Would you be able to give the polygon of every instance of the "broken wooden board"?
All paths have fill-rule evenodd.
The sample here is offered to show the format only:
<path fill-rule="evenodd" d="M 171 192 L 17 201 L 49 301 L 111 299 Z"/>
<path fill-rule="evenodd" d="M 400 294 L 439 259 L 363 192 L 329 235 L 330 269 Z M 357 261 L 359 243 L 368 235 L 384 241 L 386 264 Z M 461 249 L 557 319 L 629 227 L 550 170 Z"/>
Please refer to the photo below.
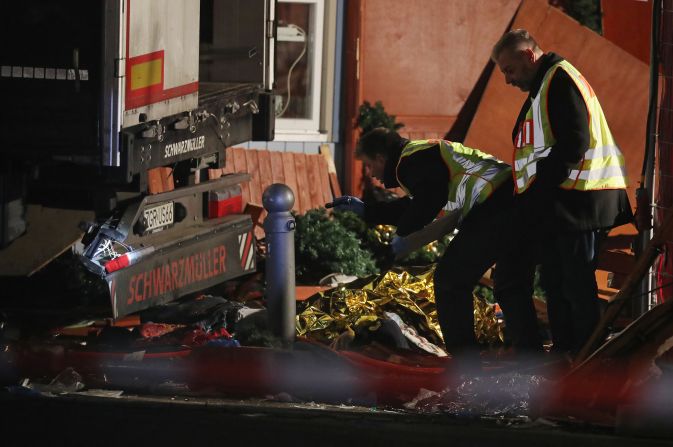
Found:
<path fill-rule="evenodd" d="M 662 225 L 656 230 L 654 235 L 647 245 L 618 293 L 610 298 L 606 309 L 594 332 L 577 356 L 576 361 L 581 362 L 588 358 L 605 340 L 614 321 L 619 315 L 624 306 L 639 295 L 639 285 L 648 273 L 650 268 L 658 257 L 662 255 L 662 247 L 668 242 L 673 241 L 673 209 L 670 209 Z"/>
<path fill-rule="evenodd" d="M 84 233 L 80 226 L 80 222 L 92 222 L 95 217 L 94 212 L 89 210 L 74 210 L 42 207 L 38 205 L 28 205 L 26 214 L 27 226 L 26 234 L 14 241 L 6 248 L 0 251 L 0 276 L 30 276 L 41 269 L 81 239 Z"/>

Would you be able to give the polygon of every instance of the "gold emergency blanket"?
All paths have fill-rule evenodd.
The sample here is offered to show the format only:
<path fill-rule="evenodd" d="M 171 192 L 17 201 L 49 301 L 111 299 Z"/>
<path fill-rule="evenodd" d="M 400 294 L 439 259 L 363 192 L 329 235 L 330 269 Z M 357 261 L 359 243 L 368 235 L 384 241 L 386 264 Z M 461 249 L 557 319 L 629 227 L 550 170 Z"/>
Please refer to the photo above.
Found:
<path fill-rule="evenodd" d="M 378 328 L 385 312 L 395 313 L 407 324 L 432 343 L 442 345 L 443 341 L 437 317 L 432 277 L 435 265 L 425 268 L 395 268 L 369 281 L 361 280 L 353 288 L 341 287 L 319 293 L 298 304 L 296 325 L 297 334 L 328 343 L 338 337 L 343 333 L 365 328 L 373 330 Z M 475 332 L 480 342 L 492 344 L 503 340 L 501 322 L 496 318 L 495 307 L 475 296 Z"/>

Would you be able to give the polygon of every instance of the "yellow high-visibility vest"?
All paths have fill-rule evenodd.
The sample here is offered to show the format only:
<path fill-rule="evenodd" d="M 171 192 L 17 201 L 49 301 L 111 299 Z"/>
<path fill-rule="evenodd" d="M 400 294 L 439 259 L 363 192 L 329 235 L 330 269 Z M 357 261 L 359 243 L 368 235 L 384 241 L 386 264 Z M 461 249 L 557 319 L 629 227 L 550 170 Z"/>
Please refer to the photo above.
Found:
<path fill-rule="evenodd" d="M 397 167 L 397 179 L 401 187 L 407 194 L 411 195 L 407 187 L 399 180 L 399 166 L 405 158 L 420 151 L 439 145 L 441 156 L 449 172 L 449 191 L 447 204 L 444 208 L 448 210 L 462 208 L 463 218 L 475 204 L 485 201 L 498 186 L 505 182 L 511 174 L 510 166 L 494 157 L 478 150 L 466 147 L 459 143 L 450 142 L 443 140 L 415 140 L 406 144 L 402 151 Z"/>
<path fill-rule="evenodd" d="M 568 73 L 580 91 L 586 105 L 589 117 L 590 143 L 582 159 L 571 171 L 560 187 L 564 189 L 573 189 L 582 191 L 608 189 L 622 189 L 626 187 L 627 181 L 624 158 L 614 140 L 599 102 L 591 86 L 576 68 L 564 60 L 552 66 L 544 76 L 540 89 L 533 98 L 525 119 L 520 125 L 517 135 L 514 141 L 513 172 L 516 193 L 521 193 L 530 186 L 536 175 L 537 162 L 548 155 L 556 141 L 551 128 L 547 105 L 549 85 L 554 74 L 560 69 Z"/>

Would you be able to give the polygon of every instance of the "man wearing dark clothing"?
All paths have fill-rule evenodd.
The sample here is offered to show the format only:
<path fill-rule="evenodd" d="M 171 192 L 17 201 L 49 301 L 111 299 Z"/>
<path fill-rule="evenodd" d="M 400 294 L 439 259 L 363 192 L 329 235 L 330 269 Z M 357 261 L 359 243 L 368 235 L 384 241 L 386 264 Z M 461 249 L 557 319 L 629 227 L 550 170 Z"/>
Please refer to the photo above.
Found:
<path fill-rule="evenodd" d="M 513 133 L 516 224 L 516 231 L 520 238 L 517 256 L 523 262 L 517 270 L 523 275 L 529 275 L 533 264 L 540 261 L 540 281 L 546 295 L 554 351 L 576 353 L 589 338 L 599 320 L 599 312 L 595 274 L 600 243 L 611 228 L 630 222 L 632 214 L 626 190 L 626 177 L 623 157 L 612 137 L 600 105 L 591 86 L 576 68 L 555 53 L 544 53 L 526 30 L 514 30 L 505 34 L 495 46 L 492 57 L 505 76 L 506 82 L 530 93 L 517 118 Z M 512 277 L 511 272 L 504 272 L 508 278 Z"/>
<path fill-rule="evenodd" d="M 379 128 L 364 135 L 359 142 L 357 155 L 371 171 L 372 176 L 382 181 L 387 188 L 400 186 L 407 192 L 407 196 L 391 202 L 364 203 L 360 210 L 369 224 L 393 224 L 397 226 L 397 237 L 393 242 L 393 248 L 400 237 L 419 230 L 432 221 L 444 207 L 457 210 L 462 216 L 458 231 L 439 262 L 434 275 L 434 284 L 438 318 L 447 350 L 453 355 L 474 357 L 478 349 L 474 333 L 473 300 L 472 290 L 487 269 L 497 261 L 508 237 L 507 224 L 510 220 L 513 198 L 513 183 L 509 166 L 489 155 L 462 145 L 441 140 L 424 140 L 410 141 L 387 129 Z M 496 296 L 505 316 L 507 332 L 517 351 L 542 351 L 531 290 L 528 299 L 514 302 Z"/>

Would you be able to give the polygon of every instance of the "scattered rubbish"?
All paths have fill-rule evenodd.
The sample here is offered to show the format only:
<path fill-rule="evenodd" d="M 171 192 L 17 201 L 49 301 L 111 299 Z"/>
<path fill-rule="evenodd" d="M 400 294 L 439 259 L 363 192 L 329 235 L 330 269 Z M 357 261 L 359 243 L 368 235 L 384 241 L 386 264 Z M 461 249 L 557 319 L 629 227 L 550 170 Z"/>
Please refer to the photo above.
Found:
<path fill-rule="evenodd" d="M 436 345 L 431 343 L 424 337 L 418 334 L 418 332 L 412 327 L 404 323 L 400 317 L 396 314 L 391 312 L 384 312 L 385 316 L 398 325 L 406 338 L 419 348 L 431 354 L 433 354 L 439 357 L 444 357 L 448 356 L 445 350 Z"/>
<path fill-rule="evenodd" d="M 405 404 L 405 408 L 426 413 L 446 413 L 458 416 L 471 417 L 501 417 L 514 418 L 529 417 L 531 408 L 531 402 L 538 398 L 548 380 L 538 376 L 521 374 L 517 372 L 493 375 L 469 377 L 465 375 L 457 386 L 450 387 L 440 392 L 436 392 L 425 389 L 421 390 L 416 398 Z"/>
<path fill-rule="evenodd" d="M 22 386 L 42 393 L 53 394 L 66 394 L 80 391 L 84 389 L 85 385 L 82 381 L 82 377 L 73 368 L 69 367 L 60 372 L 49 384 L 40 384 L 26 379 L 22 382 Z"/>
<path fill-rule="evenodd" d="M 340 273 L 332 273 L 327 275 L 319 280 L 318 283 L 321 286 L 337 287 L 348 284 L 358 279 L 358 277 L 353 275 L 347 275 Z"/>

